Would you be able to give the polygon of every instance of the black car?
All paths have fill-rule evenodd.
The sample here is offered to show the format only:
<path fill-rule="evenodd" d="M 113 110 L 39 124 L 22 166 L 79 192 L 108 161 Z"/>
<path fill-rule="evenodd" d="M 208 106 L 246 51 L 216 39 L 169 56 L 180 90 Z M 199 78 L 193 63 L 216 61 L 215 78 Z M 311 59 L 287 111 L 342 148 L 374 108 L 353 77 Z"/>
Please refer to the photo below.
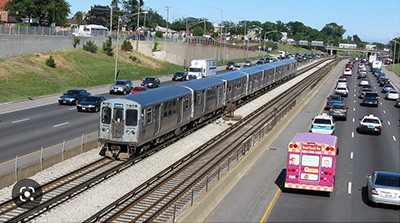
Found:
<path fill-rule="evenodd" d="M 92 95 L 84 89 L 71 89 L 64 93 L 63 94 L 63 95 L 59 97 L 58 101 L 60 105 L 66 104 L 73 105 L 77 104 L 77 102 L 78 102 L 85 97 Z"/>
<path fill-rule="evenodd" d="M 145 77 L 147 78 L 143 79 L 141 85 L 144 86 L 149 87 L 147 88 L 152 88 L 159 87 L 160 83 L 160 80 L 156 77 Z"/>
<path fill-rule="evenodd" d="M 77 103 L 77 110 L 80 111 L 92 111 L 97 112 L 101 109 L 100 108 L 102 101 L 106 100 L 106 98 L 102 96 L 88 96 L 86 97 L 85 97 Z"/>
<path fill-rule="evenodd" d="M 226 70 L 233 70 L 236 65 L 237 65 L 236 62 L 232 61 L 231 61 L 229 62 L 228 62 L 226 66 Z"/>
<path fill-rule="evenodd" d="M 177 72 L 173 75 L 172 80 L 175 81 L 185 81 L 187 78 L 187 72 Z"/>

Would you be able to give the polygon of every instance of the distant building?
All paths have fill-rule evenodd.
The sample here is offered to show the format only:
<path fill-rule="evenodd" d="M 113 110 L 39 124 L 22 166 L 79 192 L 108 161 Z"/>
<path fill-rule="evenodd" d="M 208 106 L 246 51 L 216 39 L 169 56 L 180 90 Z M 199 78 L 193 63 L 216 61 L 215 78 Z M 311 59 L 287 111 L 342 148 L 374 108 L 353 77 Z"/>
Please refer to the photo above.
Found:
<path fill-rule="evenodd" d="M 3 24 L 8 23 L 9 19 L 8 18 L 8 13 L 9 12 L 5 11 L 5 4 L 10 0 L 0 0 L 0 24 Z"/>
<path fill-rule="evenodd" d="M 377 46 L 373 44 L 366 44 L 365 48 L 368 50 L 376 50 L 377 48 Z"/>

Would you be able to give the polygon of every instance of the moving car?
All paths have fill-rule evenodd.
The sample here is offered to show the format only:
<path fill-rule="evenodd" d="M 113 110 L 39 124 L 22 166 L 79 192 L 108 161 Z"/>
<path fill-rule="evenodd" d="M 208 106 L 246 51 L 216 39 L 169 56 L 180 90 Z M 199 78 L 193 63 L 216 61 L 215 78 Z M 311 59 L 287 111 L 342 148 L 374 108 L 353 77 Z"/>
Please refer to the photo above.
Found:
<path fill-rule="evenodd" d="M 345 68 L 343 74 L 343 75 L 350 76 L 352 75 L 352 69 L 350 68 Z"/>
<path fill-rule="evenodd" d="M 130 92 L 133 87 L 133 82 L 130 80 L 117 80 L 110 88 L 109 93 L 112 94 L 129 94 Z"/>
<path fill-rule="evenodd" d="M 400 206 L 400 175 L 399 173 L 384 171 L 374 171 L 372 175 L 368 174 L 366 175 L 367 179 L 367 188 L 368 198 L 371 202 L 391 205 L 395 205 Z"/>
<path fill-rule="evenodd" d="M 244 67 L 249 67 L 253 65 L 251 61 L 245 61 L 244 63 Z"/>
<path fill-rule="evenodd" d="M 63 95 L 59 97 L 58 101 L 60 105 L 66 104 L 70 105 L 74 105 L 85 97 L 91 95 L 90 93 L 83 89 L 71 89 L 64 93 L 63 94 Z"/>
<path fill-rule="evenodd" d="M 236 65 L 237 65 L 236 62 L 232 61 L 231 61 L 229 62 L 228 62 L 226 66 L 226 70 L 233 70 Z"/>
<path fill-rule="evenodd" d="M 365 93 L 370 92 L 372 92 L 372 88 L 368 86 L 364 86 L 360 89 L 358 98 L 362 98 L 361 99 L 364 97 Z"/>
<path fill-rule="evenodd" d="M 335 93 L 335 94 L 342 95 L 340 96 L 347 97 L 349 92 L 349 91 L 347 87 L 342 87 L 338 86 L 337 88 L 336 86 Z"/>
<path fill-rule="evenodd" d="M 339 95 L 332 95 L 328 96 L 326 105 L 325 109 L 330 109 L 331 105 L 335 103 L 342 103 L 342 99 L 343 100 L 341 96 Z"/>
<path fill-rule="evenodd" d="M 382 93 L 386 93 L 387 91 L 395 89 L 393 86 L 394 85 L 388 84 L 384 84 L 382 89 Z"/>
<path fill-rule="evenodd" d="M 329 115 L 331 115 L 336 120 L 342 120 L 346 121 L 347 119 L 347 109 L 348 109 L 345 104 L 341 103 L 334 103 L 331 107 L 329 111 Z"/>
<path fill-rule="evenodd" d="M 130 94 L 135 94 L 148 90 L 148 88 L 144 86 L 136 86 L 131 90 Z"/>
<path fill-rule="evenodd" d="M 368 80 L 364 79 L 361 79 L 359 85 L 360 86 L 370 85 Z"/>
<path fill-rule="evenodd" d="M 89 96 L 85 97 L 77 103 L 77 110 L 79 111 L 98 112 L 100 109 L 101 104 L 106 98 L 102 96 Z"/>
<path fill-rule="evenodd" d="M 361 120 L 357 129 L 358 132 L 361 133 L 369 133 L 376 134 L 380 135 L 381 133 L 382 128 L 382 124 L 381 120 L 377 117 L 371 114 L 367 116 L 364 116 Z"/>
<path fill-rule="evenodd" d="M 160 83 L 160 80 L 156 77 L 145 77 L 147 78 L 143 79 L 141 85 L 144 86 L 149 87 L 147 88 L 152 88 L 159 87 Z"/>
<path fill-rule="evenodd" d="M 311 132 L 315 133 L 328 134 L 333 134 L 335 130 L 335 122 L 333 117 L 332 116 L 325 113 L 318 115 L 312 119 Z"/>
<path fill-rule="evenodd" d="M 177 72 L 173 75 L 172 80 L 175 81 L 185 81 L 187 78 L 187 72 Z"/>
<path fill-rule="evenodd" d="M 385 99 L 390 100 L 397 100 L 399 97 L 399 92 L 397 90 L 393 89 L 392 89 L 388 91 L 387 90 L 385 97 Z"/>
<path fill-rule="evenodd" d="M 365 106 L 369 106 L 369 105 L 373 106 L 378 107 L 379 103 L 379 98 L 380 98 L 377 92 L 365 92 L 364 96 L 363 94 L 363 99 L 361 104 Z"/>
<path fill-rule="evenodd" d="M 233 69 L 234 70 L 241 70 L 242 68 L 242 66 L 240 65 L 235 65 Z"/>

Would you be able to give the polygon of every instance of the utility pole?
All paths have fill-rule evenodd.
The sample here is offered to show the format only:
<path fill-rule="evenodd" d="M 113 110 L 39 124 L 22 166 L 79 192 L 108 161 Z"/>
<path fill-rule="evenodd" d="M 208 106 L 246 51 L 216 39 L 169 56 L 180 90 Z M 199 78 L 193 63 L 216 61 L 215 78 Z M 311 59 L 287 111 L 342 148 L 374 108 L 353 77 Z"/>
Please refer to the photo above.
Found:
<path fill-rule="evenodd" d="M 167 11 L 167 20 L 166 31 L 166 35 L 165 39 L 166 37 L 165 42 L 168 36 L 168 32 L 169 34 L 168 30 L 169 16 L 169 9 L 173 7 L 171 6 L 164 6 L 166 11 Z"/>
<path fill-rule="evenodd" d="M 137 35 L 136 44 L 136 51 L 138 51 L 139 43 L 139 35 L 138 33 L 139 25 L 140 9 L 140 0 L 138 0 L 138 4 L 137 9 L 138 7 L 137 18 L 137 26 L 136 31 Z"/>

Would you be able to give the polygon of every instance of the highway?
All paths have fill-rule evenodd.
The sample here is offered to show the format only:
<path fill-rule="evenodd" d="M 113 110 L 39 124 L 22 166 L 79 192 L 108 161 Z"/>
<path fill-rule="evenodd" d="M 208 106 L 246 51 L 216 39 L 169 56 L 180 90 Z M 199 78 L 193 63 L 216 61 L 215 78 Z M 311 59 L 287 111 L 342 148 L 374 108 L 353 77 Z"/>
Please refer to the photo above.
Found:
<path fill-rule="evenodd" d="M 399 207 L 383 205 L 374 206 L 367 202 L 366 191 L 366 174 L 370 174 L 375 170 L 382 170 L 399 172 L 400 168 L 399 139 L 399 109 L 394 106 L 394 102 L 385 100 L 383 94 L 379 93 L 381 97 L 379 108 L 360 106 L 361 99 L 358 99 L 358 81 L 356 77 L 356 65 L 353 71 L 353 75 L 349 82 L 349 96 L 344 101 L 349 108 L 347 121 L 337 121 L 335 135 L 338 136 L 340 152 L 337 161 L 335 191 L 329 195 L 325 193 L 316 192 L 287 190 L 283 188 L 285 176 L 285 166 L 287 145 L 297 132 L 306 132 L 310 129 L 311 118 L 321 112 L 327 97 L 333 90 L 337 79 L 343 71 L 344 65 L 342 61 L 320 90 L 289 124 L 280 136 L 267 147 L 269 148 L 253 167 L 239 182 L 207 217 L 204 222 L 330 222 L 398 222 L 400 218 Z M 383 131 L 381 135 L 369 135 L 356 133 L 356 129 L 359 124 L 359 118 L 369 114 L 373 114 L 383 119 Z M 368 78 L 380 93 L 381 89 L 377 84 L 376 78 L 369 73 Z"/>

